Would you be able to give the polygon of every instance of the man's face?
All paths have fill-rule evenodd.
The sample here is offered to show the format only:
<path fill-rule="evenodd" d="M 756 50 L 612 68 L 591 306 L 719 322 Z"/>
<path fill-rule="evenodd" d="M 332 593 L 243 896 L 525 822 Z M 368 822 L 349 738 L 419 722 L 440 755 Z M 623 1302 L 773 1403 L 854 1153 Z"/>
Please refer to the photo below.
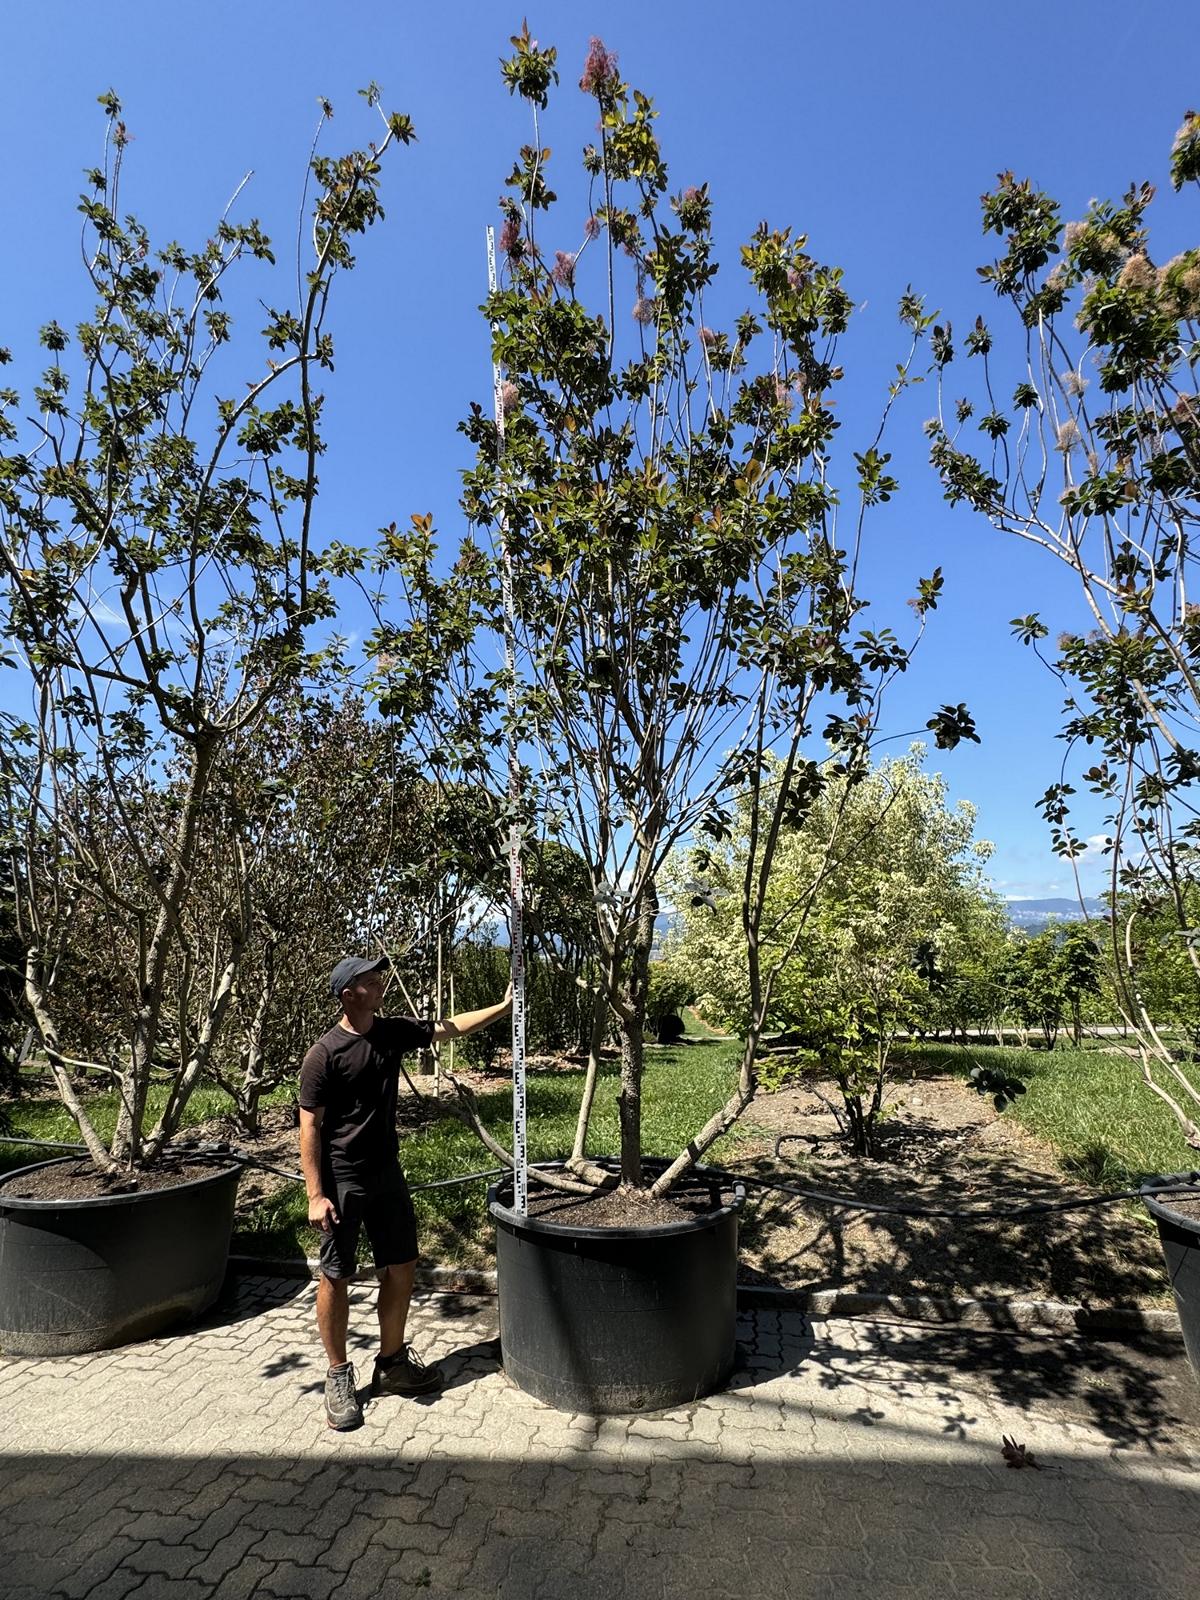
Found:
<path fill-rule="evenodd" d="M 362 974 L 343 992 L 344 1000 L 357 1007 L 377 1011 L 382 1003 L 386 982 L 386 973 L 381 970 Z"/>

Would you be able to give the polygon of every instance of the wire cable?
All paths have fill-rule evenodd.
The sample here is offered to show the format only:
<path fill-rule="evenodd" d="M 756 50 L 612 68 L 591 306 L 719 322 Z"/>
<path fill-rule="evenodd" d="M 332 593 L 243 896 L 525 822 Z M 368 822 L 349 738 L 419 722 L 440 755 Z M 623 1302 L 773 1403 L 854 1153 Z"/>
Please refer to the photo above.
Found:
<path fill-rule="evenodd" d="M 931 1207 L 873 1201 L 722 1168 L 705 1167 L 702 1175 L 778 1192 L 840 1209 L 910 1217 L 944 1219 L 1012 1219 L 1100 1207 L 1122 1201 L 1180 1195 L 1200 1195 L 1200 1169 L 1167 1178 L 1147 1181 L 1138 1187 L 1094 1195 L 1016 1206 Z M 204 1159 L 223 1157 L 265 1170 L 293 1182 L 303 1183 L 303 1174 L 271 1164 L 248 1152 L 221 1142 L 190 1142 L 183 1140 L 173 1147 L 179 1154 Z M 409 1192 L 417 1193 L 509 1175 L 509 1168 L 500 1167 L 412 1185 Z M 85 1145 L 0 1136 L 0 1144 L 85 1151 Z M 529 1164 L 534 1167 L 556 1167 L 561 1162 L 548 1161 Z"/>

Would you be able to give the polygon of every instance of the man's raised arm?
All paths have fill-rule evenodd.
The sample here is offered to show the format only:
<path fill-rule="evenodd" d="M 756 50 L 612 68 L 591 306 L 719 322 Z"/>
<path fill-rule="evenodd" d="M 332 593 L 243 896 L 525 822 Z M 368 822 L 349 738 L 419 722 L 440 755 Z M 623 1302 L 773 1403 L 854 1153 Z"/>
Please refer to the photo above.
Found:
<path fill-rule="evenodd" d="M 437 1020 L 434 1025 L 433 1040 L 439 1041 L 466 1036 L 480 1030 L 501 1019 L 510 1012 L 512 1003 L 512 985 L 510 984 L 503 1000 L 492 1006 L 473 1011 L 460 1013 L 455 1016 Z"/>

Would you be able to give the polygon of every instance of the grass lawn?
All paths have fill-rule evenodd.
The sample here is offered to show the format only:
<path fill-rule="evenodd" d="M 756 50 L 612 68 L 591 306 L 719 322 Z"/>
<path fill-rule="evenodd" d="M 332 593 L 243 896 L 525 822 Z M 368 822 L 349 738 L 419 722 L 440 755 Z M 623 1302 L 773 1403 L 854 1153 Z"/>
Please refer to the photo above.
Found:
<path fill-rule="evenodd" d="M 70 1143 L 79 1143 L 79 1133 L 71 1117 L 56 1099 L 39 1099 L 0 1105 L 5 1122 L 4 1131 L 20 1137 Z M 221 1089 L 202 1087 L 193 1092 L 182 1118 L 183 1125 L 192 1127 L 231 1114 L 232 1100 Z M 84 1095 L 85 1108 L 101 1136 L 110 1139 L 116 1124 L 118 1099 L 112 1091 Z M 43 1151 L 0 1143 L 0 1174 L 57 1154 L 52 1148 Z M 169 1085 L 153 1085 L 148 1096 L 151 1126 L 166 1104 Z M 288 1084 L 263 1097 L 263 1106 L 284 1102 L 292 1098 L 293 1088 Z"/>
<path fill-rule="evenodd" d="M 1053 1145 L 1065 1172 L 1102 1188 L 1134 1187 L 1146 1175 L 1200 1168 L 1200 1153 L 1188 1146 L 1170 1110 L 1145 1087 L 1137 1063 L 1115 1053 L 1101 1042 L 1081 1049 L 1059 1047 L 1052 1051 L 999 1047 L 915 1044 L 898 1046 L 894 1055 L 901 1064 L 931 1071 L 966 1074 L 973 1064 L 998 1067 L 1026 1081 L 1027 1092 L 1005 1113 Z"/>

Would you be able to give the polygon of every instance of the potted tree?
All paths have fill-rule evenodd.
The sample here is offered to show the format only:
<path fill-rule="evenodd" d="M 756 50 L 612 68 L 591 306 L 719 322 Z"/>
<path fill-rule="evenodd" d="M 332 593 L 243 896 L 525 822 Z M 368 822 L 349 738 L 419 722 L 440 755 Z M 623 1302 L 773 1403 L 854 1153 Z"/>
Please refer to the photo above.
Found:
<path fill-rule="evenodd" d="M 1134 184 L 1119 202 L 1093 201 L 1082 219 L 1067 222 L 1052 197 L 1008 172 L 983 200 L 984 231 L 1002 236 L 1003 252 L 979 273 L 1018 317 L 1022 328 L 1014 347 L 998 344 L 981 317 L 962 342 L 988 400 L 978 419 L 966 398 L 928 424 L 932 459 L 950 503 L 966 502 L 999 528 L 1058 560 L 1075 577 L 1082 602 L 1080 626 L 1060 633 L 1050 665 L 1065 687 L 1063 771 L 1041 800 L 1056 852 L 1076 870 L 1087 846 L 1072 821 L 1079 784 L 1094 796 L 1084 833 L 1100 824 L 1108 866 L 1106 942 L 1123 1037 L 1110 1042 L 1129 1056 L 1148 1092 L 1169 1109 L 1189 1147 L 1200 1150 L 1200 1073 L 1188 1028 L 1200 984 L 1200 839 L 1195 788 L 1200 772 L 1200 614 L 1195 603 L 1195 538 L 1200 512 L 1200 404 L 1195 393 L 1196 323 L 1200 316 L 1200 249 L 1156 259 L 1146 219 L 1154 186 Z M 1200 1197 L 1164 1196 L 1146 1201 L 1159 1226 L 1192 1363 L 1200 1374 Z M 1200 182 L 1200 115 L 1187 113 L 1170 154 L 1170 177 L 1176 192 Z M 1051 629 L 1036 611 L 1012 620 L 1015 636 L 1039 652 Z M 934 353 L 943 372 L 955 357 L 950 326 L 938 330 Z M 1168 963 L 1176 993 L 1169 1000 L 1154 971 Z"/>
<path fill-rule="evenodd" d="M 0 593 L 6 648 L 29 693 L 25 716 L 6 713 L 0 796 L 5 858 L 22 956 L 23 999 L 39 1050 L 90 1158 L 33 1165 L 0 1183 L 0 1348 L 33 1353 L 80 1351 L 143 1334 L 212 1301 L 224 1272 L 238 1169 L 181 1162 L 170 1151 L 190 1096 L 213 1060 L 254 927 L 260 862 L 230 816 L 227 760 L 236 743 L 274 717 L 287 692 L 321 674 L 340 647 L 320 640 L 334 609 L 332 578 L 362 559 L 315 536 L 322 393 L 334 352 L 326 317 L 335 280 L 354 265 L 350 244 L 379 218 L 380 162 L 389 148 L 414 136 L 407 117 L 382 113 L 374 86 L 365 94 L 382 119 L 378 143 L 337 158 L 313 158 L 311 231 L 296 268 L 299 304 L 267 311 L 263 360 L 247 386 L 232 366 L 234 321 L 225 301 L 244 261 L 274 262 L 270 242 L 258 223 L 221 219 L 202 249 L 154 248 L 144 227 L 124 212 L 123 173 L 128 137 L 117 97 L 105 94 L 106 152 L 83 197 L 84 255 L 96 308 L 73 332 L 52 321 L 39 334 L 50 363 L 33 391 L 39 415 L 25 438 L 15 391 L 0 392 Z M 84 1056 L 73 984 L 99 965 L 107 1041 L 100 1060 Z M 86 1091 L 97 1075 L 117 1094 L 111 1130 L 90 1113 Z M 230 869 L 217 877 L 205 869 L 219 840 Z"/>
<path fill-rule="evenodd" d="M 718 285 L 708 187 L 671 187 L 649 99 L 622 81 L 615 56 L 593 39 L 579 81 L 600 128 L 583 153 L 583 183 L 565 224 L 551 186 L 561 184 L 539 126 L 558 75 L 556 52 L 521 30 L 503 67 L 504 82 L 530 106 L 534 129 L 507 178 L 499 243 L 503 273 L 486 306 L 500 378 L 495 415 L 476 405 L 463 428 L 479 454 L 465 481 L 465 511 L 494 538 L 474 566 L 497 632 L 512 627 L 521 681 L 512 715 L 538 786 L 541 823 L 586 863 L 601 999 L 620 1045 L 620 1149 L 614 1162 L 587 1154 L 587 1128 L 598 1085 L 589 1071 L 573 1153 L 552 1180 L 579 1200 L 569 1221 L 515 1210 L 511 1186 L 494 1191 L 505 1368 L 526 1389 L 570 1410 L 644 1409 L 687 1399 L 722 1382 L 733 1360 L 737 1196 L 706 1176 L 702 1158 L 752 1101 L 759 1034 L 787 948 L 763 955 L 763 903 L 782 824 L 800 822 L 823 784 L 821 757 L 851 776 L 865 770 L 885 685 L 908 665 L 909 649 L 888 627 L 865 628 L 856 580 L 866 513 L 897 490 L 880 442 L 892 405 L 908 386 L 930 318 L 908 294 L 899 309 L 910 342 L 877 425 L 852 458 L 855 491 L 841 510 L 833 487 L 837 342 L 853 309 L 839 272 L 808 253 L 804 236 L 762 225 L 741 251 L 752 304 L 742 311 Z M 724 839 L 739 795 L 753 846 L 737 886 L 750 1004 L 740 1068 L 730 1095 L 680 1151 L 643 1151 L 641 1101 L 650 965 L 664 868 L 672 852 L 691 844 L 702 875 L 705 843 Z M 943 706 L 929 722 L 941 747 L 976 735 L 963 706 Z M 917 585 L 916 633 L 942 590 L 937 572 Z M 511 568 L 511 607 L 502 615 L 496 565 Z"/>

